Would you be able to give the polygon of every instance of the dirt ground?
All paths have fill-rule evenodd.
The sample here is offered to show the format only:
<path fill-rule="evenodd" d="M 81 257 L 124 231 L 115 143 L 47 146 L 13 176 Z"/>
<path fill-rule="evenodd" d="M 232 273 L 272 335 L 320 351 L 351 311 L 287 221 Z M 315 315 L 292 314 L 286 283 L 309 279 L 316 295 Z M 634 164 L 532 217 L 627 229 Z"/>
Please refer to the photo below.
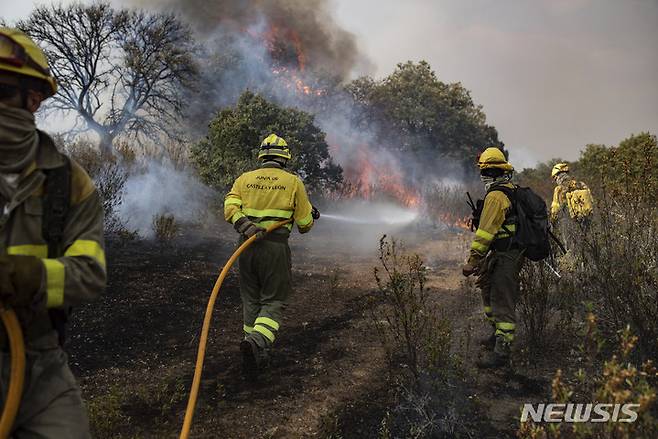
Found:
<path fill-rule="evenodd" d="M 270 371 L 263 374 L 257 383 L 246 383 L 241 375 L 238 344 L 242 335 L 241 307 L 236 269 L 229 275 L 216 304 L 192 435 L 196 438 L 376 438 L 383 419 L 397 402 L 384 352 L 366 305 L 375 285 L 372 269 L 377 265 L 378 238 L 385 232 L 403 239 L 408 250 L 421 254 L 429 272 L 428 286 L 453 325 L 453 349 L 463 362 L 464 382 L 455 392 L 472 406 L 473 416 L 478 416 L 476 438 L 513 437 L 522 403 L 539 402 L 548 394 L 552 365 L 532 361 L 519 351 L 520 365 L 515 376 L 479 373 L 474 365 L 478 350 L 476 339 L 485 333 L 478 293 L 461 278 L 459 268 L 468 247 L 470 234 L 418 226 L 403 228 L 363 225 L 353 226 L 321 219 L 309 235 L 291 237 L 295 293 L 287 310 Z M 116 438 L 158 438 L 177 437 L 183 419 L 206 301 L 219 270 L 235 248 L 235 234 L 227 225 L 181 237 L 173 246 L 166 247 L 147 241 L 108 244 L 109 286 L 102 300 L 75 310 L 68 350 L 89 407 L 96 436 Z"/>

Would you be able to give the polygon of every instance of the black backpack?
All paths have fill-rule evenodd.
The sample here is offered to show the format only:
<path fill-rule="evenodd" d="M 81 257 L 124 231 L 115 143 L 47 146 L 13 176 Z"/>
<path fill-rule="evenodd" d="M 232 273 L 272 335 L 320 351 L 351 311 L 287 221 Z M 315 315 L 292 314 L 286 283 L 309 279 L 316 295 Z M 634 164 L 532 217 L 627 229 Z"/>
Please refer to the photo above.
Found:
<path fill-rule="evenodd" d="M 497 186 L 491 189 L 503 192 L 510 200 L 513 212 L 516 216 L 517 220 L 516 232 L 511 236 L 512 243 L 525 250 L 524 255 L 529 259 L 533 261 L 540 261 L 548 257 L 551 251 L 549 233 L 549 223 L 547 207 L 545 201 L 531 189 L 527 187 L 520 187 L 515 185 L 515 187 L 511 188 L 503 186 Z"/>

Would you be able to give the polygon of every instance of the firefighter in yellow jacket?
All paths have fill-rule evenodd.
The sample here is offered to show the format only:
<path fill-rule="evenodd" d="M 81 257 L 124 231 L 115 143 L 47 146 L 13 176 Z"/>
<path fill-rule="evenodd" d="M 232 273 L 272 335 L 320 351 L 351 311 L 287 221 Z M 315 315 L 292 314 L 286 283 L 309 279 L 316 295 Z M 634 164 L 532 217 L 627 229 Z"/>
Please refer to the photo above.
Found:
<path fill-rule="evenodd" d="M 583 221 L 589 218 L 593 209 L 593 202 L 590 190 L 586 184 L 571 177 L 569 173 L 569 167 L 567 163 L 558 163 L 552 169 L 551 175 L 556 185 L 553 196 L 551 207 L 551 219 L 553 223 L 558 222 L 559 217 L 562 212 L 566 211 L 571 219 L 578 221 Z"/>
<path fill-rule="evenodd" d="M 491 335 L 481 343 L 490 349 L 476 364 L 481 368 L 497 368 L 508 364 L 513 340 L 515 336 L 516 324 L 515 308 L 519 298 L 519 275 L 524 259 L 522 250 L 511 240 L 516 230 L 516 218 L 511 200 L 499 189 L 502 187 L 515 188 L 511 181 L 513 169 L 500 149 L 493 147 L 487 149 L 480 155 L 478 164 L 486 192 L 477 230 L 471 246 L 470 255 L 462 271 L 465 276 L 478 275 L 477 283 L 482 293 L 485 316 L 491 326 Z"/>
<path fill-rule="evenodd" d="M 291 289 L 291 257 L 288 239 L 293 227 L 292 223 L 263 236 L 242 253 L 239 259 L 240 289 L 243 306 L 243 328 L 245 336 L 240 345 L 243 359 L 243 371 L 251 377 L 268 363 L 268 351 L 274 342 L 282 323 L 282 317 Z M 224 209 L 225 219 L 234 225 L 235 230 L 245 239 L 257 234 L 263 235 L 264 229 L 275 222 L 292 219 L 301 233 L 309 232 L 320 213 L 309 202 L 304 185 L 299 177 L 287 171 L 285 167 L 291 155 L 286 141 L 274 133 L 262 141 L 258 157 L 262 164 L 259 169 L 245 173 L 238 177 L 229 193 L 225 197 Z"/>
<path fill-rule="evenodd" d="M 96 298 L 104 288 L 106 280 L 102 206 L 93 182 L 81 167 L 58 151 L 50 137 L 36 128 L 34 114 L 42 101 L 56 93 L 56 82 L 50 74 L 45 54 L 24 34 L 18 30 L 0 27 L 0 303 L 15 310 L 21 324 L 26 344 L 26 381 L 20 407 L 10 436 L 16 438 L 89 438 L 90 434 L 87 416 L 78 386 L 69 368 L 66 355 L 61 347 L 61 334 L 69 308 Z M 3 326 L 0 330 L 0 387 L 3 403 L 8 385 L 9 357 L 7 335 Z"/>

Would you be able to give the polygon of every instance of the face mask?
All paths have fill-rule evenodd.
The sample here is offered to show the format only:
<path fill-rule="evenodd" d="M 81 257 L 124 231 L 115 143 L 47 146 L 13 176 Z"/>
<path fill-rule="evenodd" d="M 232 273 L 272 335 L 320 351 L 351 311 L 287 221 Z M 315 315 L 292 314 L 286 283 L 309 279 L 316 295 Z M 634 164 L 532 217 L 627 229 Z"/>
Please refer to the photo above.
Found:
<path fill-rule="evenodd" d="M 488 191 L 492 184 L 493 185 L 494 184 L 496 179 L 494 177 L 481 175 L 480 178 L 483 184 L 485 185 L 485 189 Z"/>
<path fill-rule="evenodd" d="M 502 184 L 511 181 L 512 177 L 512 173 L 506 173 L 498 177 L 493 177 L 481 175 L 480 176 L 481 181 L 484 183 L 487 192 L 493 185 L 498 184 Z"/>
<path fill-rule="evenodd" d="M 35 159 L 39 141 L 34 119 L 34 117 L 31 113 L 24 109 L 16 108 L 0 103 L 0 172 L 7 173 L 18 173 L 21 171 Z"/>

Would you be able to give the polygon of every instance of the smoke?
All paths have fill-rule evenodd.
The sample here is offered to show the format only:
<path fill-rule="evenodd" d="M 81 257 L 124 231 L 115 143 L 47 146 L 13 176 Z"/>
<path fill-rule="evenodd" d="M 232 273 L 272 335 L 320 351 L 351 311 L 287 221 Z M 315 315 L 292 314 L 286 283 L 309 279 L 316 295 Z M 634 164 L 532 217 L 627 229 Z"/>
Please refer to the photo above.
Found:
<path fill-rule="evenodd" d="M 330 0 L 185 0 L 125 0 L 138 7 L 174 12 L 192 25 L 201 46 L 198 58 L 201 76 L 197 92 L 190 95 L 188 107 L 190 128 L 196 136 L 205 136 L 210 121 L 221 108 L 233 105 L 246 89 L 258 93 L 282 106 L 298 108 L 314 115 L 316 124 L 326 133 L 333 161 L 340 165 L 349 184 L 341 197 L 388 200 L 415 209 L 421 204 L 423 188 L 427 183 L 427 163 L 435 162 L 434 157 L 426 162 L 395 153 L 397 140 L 391 137 L 384 146 L 379 139 L 377 126 L 365 127 L 357 122 L 363 118 L 352 97 L 342 88 L 357 71 L 362 71 L 368 60 L 360 51 L 355 37 L 335 22 Z M 434 169 L 444 177 L 455 172 L 447 163 L 444 169 Z"/>
<path fill-rule="evenodd" d="M 124 187 L 124 197 L 118 213 L 129 230 L 137 230 L 141 236 L 148 238 L 153 236 L 154 232 L 152 227 L 154 216 L 162 214 L 173 214 L 176 220 L 182 222 L 195 222 L 207 206 L 207 201 L 211 196 L 211 190 L 203 185 L 191 174 L 185 171 L 178 170 L 169 164 L 163 164 L 155 162 L 149 162 L 143 172 L 130 176 Z"/>
<path fill-rule="evenodd" d="M 363 56 L 358 49 L 355 36 L 338 25 L 332 15 L 329 1 L 324 0 L 167 0 L 132 0 L 134 5 L 151 9 L 155 8 L 174 11 L 188 21 L 196 32 L 203 38 L 211 39 L 219 32 L 236 35 L 254 32 L 265 24 L 265 31 L 276 57 L 284 58 L 294 58 L 302 71 L 309 67 L 315 71 L 325 71 L 342 79 L 346 79 Z M 294 47 L 276 46 L 279 40 L 292 41 Z M 304 50 L 302 58 L 298 57 L 300 50 Z"/>

